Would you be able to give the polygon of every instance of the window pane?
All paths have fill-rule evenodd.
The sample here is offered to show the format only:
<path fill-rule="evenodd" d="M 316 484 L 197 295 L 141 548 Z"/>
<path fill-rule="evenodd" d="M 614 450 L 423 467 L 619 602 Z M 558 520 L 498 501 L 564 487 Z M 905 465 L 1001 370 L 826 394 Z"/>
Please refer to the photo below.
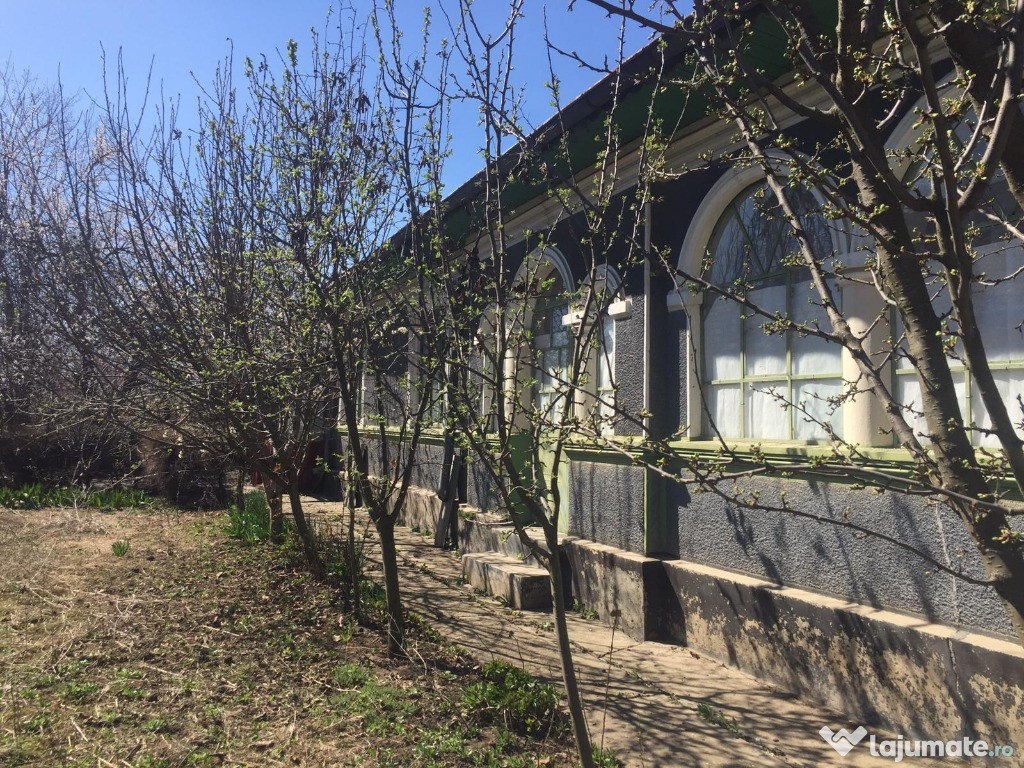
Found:
<path fill-rule="evenodd" d="M 786 399 L 788 387 L 785 381 L 778 382 L 760 382 L 746 385 L 746 434 L 750 437 L 760 439 L 790 439 L 790 419 L 785 402 L 779 400 L 776 396 Z"/>
<path fill-rule="evenodd" d="M 744 265 L 749 261 L 751 247 L 744 229 L 734 209 L 729 208 L 719 225 L 719 231 L 711 249 L 712 259 L 710 282 L 723 287 L 729 286 L 746 272 Z M 752 209 L 752 204 L 748 199 L 742 204 Z"/>
<path fill-rule="evenodd" d="M 790 340 L 790 345 L 792 356 L 792 373 L 797 375 L 818 374 L 841 374 L 841 348 L 818 337 L 792 332 Z M 809 280 L 795 283 L 793 287 L 792 314 L 793 321 L 811 328 L 819 328 L 826 331 L 831 331 L 831 324 L 821 303 L 818 293 Z"/>
<path fill-rule="evenodd" d="M 926 440 L 930 434 L 923 414 L 918 413 L 922 410 L 921 389 L 915 374 L 897 376 L 897 400 L 906 407 L 910 408 L 913 412 L 904 411 L 904 416 L 916 435 Z M 962 417 L 966 412 L 966 391 L 964 375 L 960 372 L 953 374 L 954 386 Z"/>
<path fill-rule="evenodd" d="M 1021 325 L 1024 320 L 1024 274 L 1013 279 L 991 286 L 977 284 L 973 287 L 976 318 L 990 362 L 1024 361 L 1024 336 Z M 1011 253 L 1000 252 L 981 257 L 976 264 L 979 272 L 984 272 L 988 279 L 1006 278 L 1022 265 L 1024 253 L 1016 249 Z"/>
<path fill-rule="evenodd" d="M 767 334 L 762 327 L 768 320 L 761 315 L 745 319 L 744 326 L 745 356 L 745 376 L 755 376 L 781 374 L 786 374 L 786 339 L 784 334 Z M 781 284 L 771 285 L 752 291 L 748 294 L 751 301 L 766 311 L 786 315 L 786 286 L 783 281 Z"/>
<path fill-rule="evenodd" d="M 794 399 L 805 411 L 793 410 L 794 438 L 802 440 L 829 440 L 828 433 L 821 424 L 825 422 L 830 423 L 832 431 L 842 437 L 842 421 L 841 408 L 835 408 L 828 398 L 838 397 L 842 392 L 842 379 L 837 379 L 794 382 Z"/>
<path fill-rule="evenodd" d="M 1024 435 L 1021 425 L 1024 415 L 1018 398 L 1024 398 L 1024 371 L 1018 370 L 993 372 L 999 392 L 1018 434 Z M 976 386 L 972 386 L 972 394 L 971 401 L 973 422 L 980 428 L 987 429 L 992 427 L 992 422 L 987 409 Z M 977 432 L 973 434 L 975 444 L 987 447 L 996 448 L 1000 447 L 999 440 L 995 436 Z"/>
<path fill-rule="evenodd" d="M 705 393 L 708 400 L 708 408 L 710 416 L 722 437 L 741 437 L 740 424 L 740 389 L 738 385 L 728 386 L 710 386 L 706 388 Z M 709 424 L 708 435 L 714 436 L 715 432 Z"/>
<path fill-rule="evenodd" d="M 706 376 L 707 380 L 736 379 L 740 378 L 740 310 L 736 303 L 724 298 L 712 299 L 704 320 L 704 343 L 706 367 Z"/>

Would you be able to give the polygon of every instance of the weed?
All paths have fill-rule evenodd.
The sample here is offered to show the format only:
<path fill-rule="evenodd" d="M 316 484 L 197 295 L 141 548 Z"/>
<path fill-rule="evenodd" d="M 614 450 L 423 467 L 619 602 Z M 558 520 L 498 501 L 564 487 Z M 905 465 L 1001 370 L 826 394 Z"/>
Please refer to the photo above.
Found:
<path fill-rule="evenodd" d="M 362 666 L 355 664 L 343 664 L 336 667 L 332 675 L 333 680 L 342 688 L 349 689 L 354 689 L 361 688 L 367 681 L 369 677 L 368 671 Z"/>
<path fill-rule="evenodd" d="M 147 506 L 152 500 L 143 492 L 134 489 L 110 488 L 87 491 L 68 487 L 47 487 L 40 483 L 30 483 L 15 488 L 7 487 L 0 487 L 0 507 L 12 509 L 41 509 L 47 507 L 60 507 L 89 506 L 103 511 Z"/>
<path fill-rule="evenodd" d="M 152 733 L 164 733 L 169 730 L 167 721 L 162 718 L 157 717 L 146 720 L 141 726 L 142 730 Z"/>
<path fill-rule="evenodd" d="M 709 704 L 701 702 L 697 706 L 697 714 L 708 723 L 727 729 L 735 736 L 740 737 L 740 729 L 737 721 L 733 718 L 729 718 L 720 710 Z"/>
<path fill-rule="evenodd" d="M 50 726 L 51 722 L 50 718 L 44 714 L 40 714 L 24 723 L 24 730 L 29 733 L 40 733 L 45 729 Z"/>
<path fill-rule="evenodd" d="M 608 750 L 595 746 L 592 749 L 595 767 L 600 768 L 621 768 L 622 763 L 611 750 Z"/>
<path fill-rule="evenodd" d="M 419 712 L 419 707 L 413 699 L 419 694 L 415 689 L 405 690 L 392 686 L 383 684 L 370 677 L 359 689 L 340 692 L 331 697 L 331 703 L 349 715 L 361 718 L 364 731 L 370 734 L 383 735 L 399 734 L 404 731 L 408 720 Z"/>
<path fill-rule="evenodd" d="M 599 618 L 599 615 L 596 609 L 591 608 L 576 600 L 573 605 L 573 611 L 577 612 L 582 618 L 587 619 L 595 620 Z"/>
<path fill-rule="evenodd" d="M 113 554 L 118 557 L 123 557 L 129 551 L 130 545 L 130 540 L 126 538 L 124 539 L 120 539 L 114 542 L 111 546 Z"/>
<path fill-rule="evenodd" d="M 357 624 L 354 619 L 350 618 L 344 621 L 340 626 L 336 637 L 337 641 L 343 644 L 347 644 L 351 642 L 355 634 Z"/>
<path fill-rule="evenodd" d="M 78 683 L 72 682 L 66 684 L 63 689 L 64 696 L 69 699 L 80 702 L 85 701 L 99 690 L 99 686 L 94 683 Z"/>
<path fill-rule="evenodd" d="M 418 764 L 425 766 L 443 765 L 447 764 L 444 758 L 468 758 L 470 754 L 466 743 L 475 735 L 458 725 L 428 730 L 421 734 L 415 749 L 415 754 L 418 759 Z"/>
<path fill-rule="evenodd" d="M 112 727 L 120 725 L 131 721 L 133 718 L 125 713 L 118 711 L 105 711 L 100 713 L 95 717 L 102 725 Z"/>
<path fill-rule="evenodd" d="M 167 759 L 155 757 L 150 755 L 143 755 L 134 762 L 133 768 L 169 768 L 170 763 Z"/>
<path fill-rule="evenodd" d="M 493 661 L 484 666 L 482 671 L 483 681 L 466 686 L 463 703 L 467 713 L 491 722 L 503 723 L 509 730 L 525 735 L 539 735 L 551 730 L 558 732 L 564 731 L 567 724 L 565 716 L 558 708 L 558 696 L 553 686 L 539 681 L 524 670 L 502 661 Z"/>
<path fill-rule="evenodd" d="M 119 697 L 129 700 L 140 700 L 146 698 L 148 694 L 145 690 L 129 687 L 124 687 L 118 694 Z"/>
<path fill-rule="evenodd" d="M 244 496 L 242 509 L 232 504 L 228 509 L 228 519 L 227 534 L 231 537 L 249 544 L 258 543 L 268 540 L 270 536 L 270 521 L 269 510 L 265 496 L 262 491 L 249 491 Z"/>

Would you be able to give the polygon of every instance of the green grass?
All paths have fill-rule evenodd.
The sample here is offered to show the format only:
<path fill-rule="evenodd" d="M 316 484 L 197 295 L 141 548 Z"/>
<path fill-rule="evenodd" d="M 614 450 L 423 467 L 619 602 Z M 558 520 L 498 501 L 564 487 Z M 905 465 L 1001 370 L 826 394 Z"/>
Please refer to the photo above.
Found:
<path fill-rule="evenodd" d="M 264 493 L 258 490 L 247 492 L 244 496 L 242 509 L 233 504 L 228 509 L 228 521 L 227 532 L 230 537 L 252 544 L 265 541 L 270 538 L 270 519 L 269 510 Z"/>
<path fill-rule="evenodd" d="M 122 557 L 128 553 L 130 546 L 130 541 L 127 539 L 120 539 L 112 543 L 111 548 L 114 555 L 118 557 Z"/>

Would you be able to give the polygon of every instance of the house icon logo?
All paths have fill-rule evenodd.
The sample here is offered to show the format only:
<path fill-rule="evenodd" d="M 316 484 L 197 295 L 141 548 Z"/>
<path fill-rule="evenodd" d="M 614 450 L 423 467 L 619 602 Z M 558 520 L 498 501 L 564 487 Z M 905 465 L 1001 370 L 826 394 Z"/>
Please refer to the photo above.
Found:
<path fill-rule="evenodd" d="M 841 729 L 835 732 L 827 726 L 823 726 L 818 733 L 838 754 L 844 757 L 867 735 L 867 731 L 862 725 L 851 733 L 845 729 Z"/>

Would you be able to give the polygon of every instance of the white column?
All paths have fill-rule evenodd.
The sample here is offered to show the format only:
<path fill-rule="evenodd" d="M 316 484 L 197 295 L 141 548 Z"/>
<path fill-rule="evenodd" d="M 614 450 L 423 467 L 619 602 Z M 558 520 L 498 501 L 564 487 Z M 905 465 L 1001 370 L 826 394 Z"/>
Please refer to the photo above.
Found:
<path fill-rule="evenodd" d="M 875 287 L 859 282 L 843 282 L 843 311 L 852 332 L 862 339 L 865 349 L 877 360 L 884 358 L 886 342 L 890 331 L 888 322 L 879 322 L 871 329 L 872 324 L 884 308 L 884 302 Z M 889 447 L 892 442 L 890 437 L 880 431 L 889 427 L 889 421 L 879 400 L 870 392 L 864 391 L 844 403 L 843 420 L 843 435 L 847 442 L 864 446 Z M 844 348 L 842 352 L 842 374 L 847 387 L 854 385 L 863 391 L 867 385 L 859 368 L 849 351 Z M 883 377 L 890 377 L 890 368 L 888 363 L 882 371 Z M 856 276 L 866 277 L 866 273 Z"/>

